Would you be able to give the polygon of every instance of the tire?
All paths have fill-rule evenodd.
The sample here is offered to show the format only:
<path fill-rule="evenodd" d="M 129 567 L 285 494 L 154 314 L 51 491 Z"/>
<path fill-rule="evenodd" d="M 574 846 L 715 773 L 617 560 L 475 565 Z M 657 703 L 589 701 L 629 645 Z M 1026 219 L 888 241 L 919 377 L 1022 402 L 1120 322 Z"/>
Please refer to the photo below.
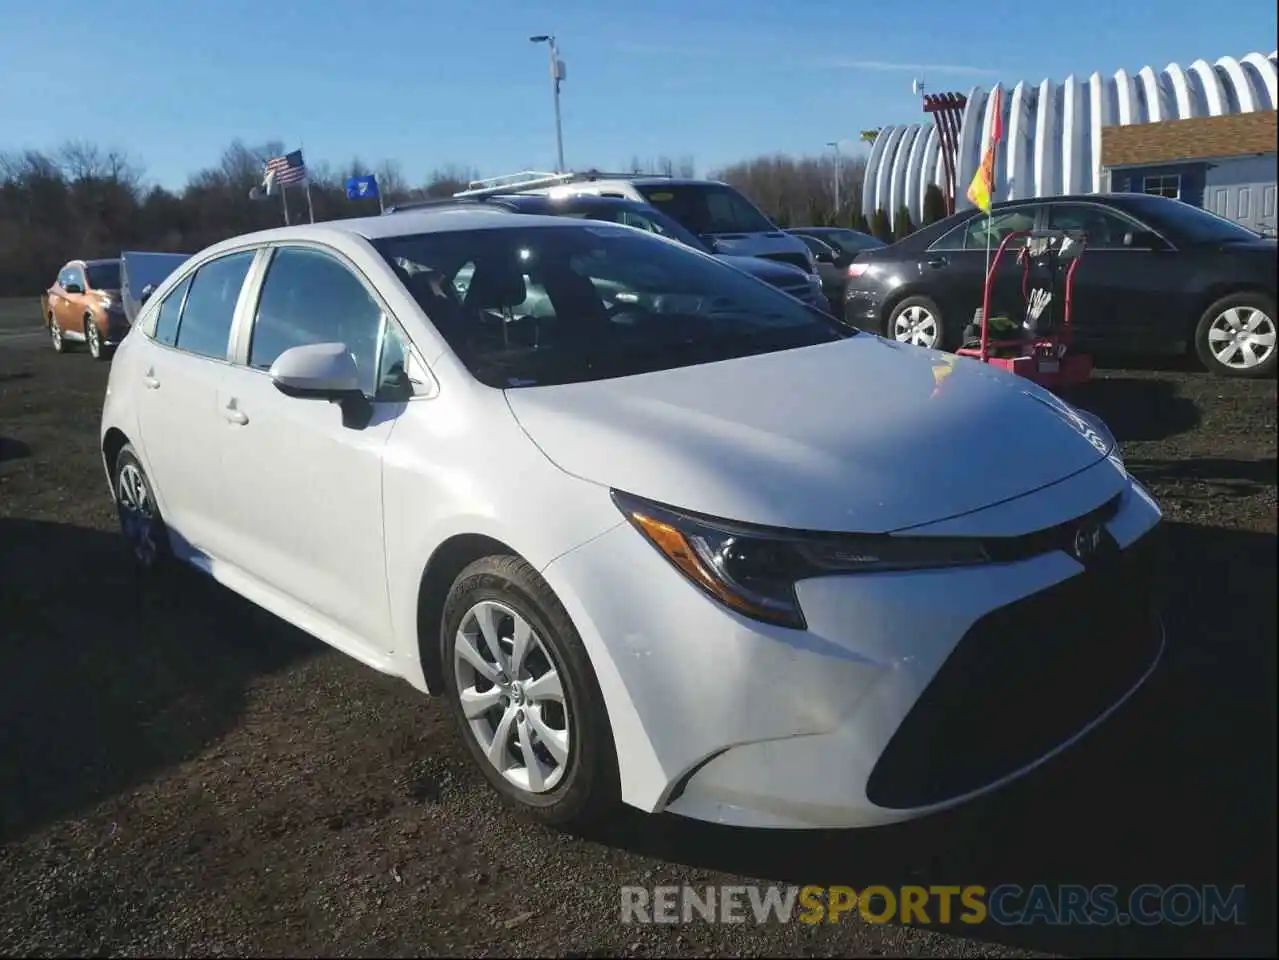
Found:
<path fill-rule="evenodd" d="M 70 346 L 62 336 L 62 332 L 55 315 L 50 313 L 48 320 L 48 327 L 50 334 L 53 348 L 57 353 L 62 354 L 69 352 Z"/>
<path fill-rule="evenodd" d="M 929 297 L 917 295 L 905 298 L 893 308 L 885 325 L 885 336 L 890 339 L 931 349 L 944 350 L 951 348 L 951 338 L 941 311 L 935 302 Z"/>
<path fill-rule="evenodd" d="M 170 566 L 172 555 L 168 532 L 154 495 L 154 489 L 136 452 L 130 444 L 126 444 L 117 456 L 113 469 L 112 486 L 122 535 L 129 552 L 139 570 L 145 573 L 159 572 Z M 139 481 L 144 495 L 139 496 Z"/>
<path fill-rule="evenodd" d="M 563 606 L 539 574 L 521 558 L 507 555 L 481 558 L 465 568 L 452 585 L 443 609 L 441 644 L 445 688 L 463 740 L 488 781 L 506 800 L 537 821 L 557 827 L 585 827 L 615 808 L 618 802 L 617 767 L 612 734 L 598 683 L 581 639 Z M 513 664 L 514 615 L 532 630 L 522 665 Z M 501 654 L 501 671 L 494 670 L 494 654 L 483 638 L 478 619 L 490 613 Z M 559 700 L 543 695 L 554 688 L 543 679 L 553 669 L 563 693 Z M 491 761 L 487 751 L 505 724 L 506 734 Z M 460 653 L 459 633 L 472 637 L 468 653 Z M 484 659 L 484 673 L 474 666 L 474 655 Z M 472 705 L 470 720 L 463 705 L 464 698 Z M 538 737 L 537 728 L 551 735 Z"/>
<path fill-rule="evenodd" d="M 84 318 L 84 337 L 91 357 L 96 361 L 102 362 L 107 357 L 107 349 L 103 343 L 101 334 L 96 323 L 90 315 L 86 314 Z"/>
<path fill-rule="evenodd" d="M 1279 321 L 1274 300 L 1259 293 L 1236 293 L 1221 298 L 1208 307 L 1197 324 L 1194 339 L 1196 353 L 1208 371 L 1216 375 L 1240 378 L 1259 378 L 1273 375 L 1279 358 L 1279 347 L 1276 343 Z"/>

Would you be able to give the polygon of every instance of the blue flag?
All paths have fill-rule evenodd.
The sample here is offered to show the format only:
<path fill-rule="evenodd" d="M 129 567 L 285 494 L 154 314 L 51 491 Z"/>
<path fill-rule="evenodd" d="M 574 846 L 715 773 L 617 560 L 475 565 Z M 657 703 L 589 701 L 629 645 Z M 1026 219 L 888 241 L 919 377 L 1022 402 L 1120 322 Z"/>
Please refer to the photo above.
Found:
<path fill-rule="evenodd" d="M 376 176 L 371 174 L 369 175 L 350 177 L 345 184 L 348 199 L 379 198 L 379 191 Z"/>

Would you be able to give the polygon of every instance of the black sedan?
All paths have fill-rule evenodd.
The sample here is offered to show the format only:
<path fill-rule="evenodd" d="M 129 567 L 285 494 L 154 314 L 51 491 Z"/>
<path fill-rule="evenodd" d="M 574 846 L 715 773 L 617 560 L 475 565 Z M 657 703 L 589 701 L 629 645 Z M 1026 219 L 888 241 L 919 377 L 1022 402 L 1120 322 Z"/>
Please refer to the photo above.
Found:
<path fill-rule="evenodd" d="M 798 227 L 787 231 L 803 241 L 810 249 L 814 255 L 822 282 L 823 290 L 837 314 L 843 300 L 848 267 L 861 251 L 883 247 L 884 243 L 873 236 L 846 228 L 830 227 Z"/>
<path fill-rule="evenodd" d="M 1276 368 L 1276 242 L 1179 200 L 1127 193 L 1044 198 L 995 204 L 990 217 L 974 209 L 958 213 L 889 246 L 861 253 L 850 267 L 843 312 L 850 323 L 892 338 L 931 348 L 954 350 L 982 301 L 988 238 L 993 249 L 1010 233 L 1035 228 L 1083 233 L 1088 240 L 1075 274 L 1072 317 L 1078 348 L 1097 353 L 1183 353 L 1193 349 L 1212 373 L 1261 378 Z M 1025 308 L 1017 259 L 1006 252 L 994 280 L 992 310 L 1020 320 Z"/>

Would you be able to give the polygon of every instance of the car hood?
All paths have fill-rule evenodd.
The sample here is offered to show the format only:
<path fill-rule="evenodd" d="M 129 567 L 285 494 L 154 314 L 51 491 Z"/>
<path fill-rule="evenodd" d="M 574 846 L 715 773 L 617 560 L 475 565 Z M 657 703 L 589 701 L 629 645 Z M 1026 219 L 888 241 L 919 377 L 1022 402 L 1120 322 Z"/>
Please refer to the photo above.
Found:
<path fill-rule="evenodd" d="M 772 284 L 798 283 L 807 279 L 808 274 L 798 267 L 754 256 L 718 255 L 717 258 L 734 267 Z"/>
<path fill-rule="evenodd" d="M 1030 382 L 971 360 L 861 334 L 833 343 L 610 380 L 509 390 L 505 393 L 515 418 L 550 460 L 571 475 L 684 509 L 740 522 L 819 531 L 883 533 L 953 517 L 1022 495 L 1077 473 L 1101 460 L 1113 446 L 1068 406 Z"/>

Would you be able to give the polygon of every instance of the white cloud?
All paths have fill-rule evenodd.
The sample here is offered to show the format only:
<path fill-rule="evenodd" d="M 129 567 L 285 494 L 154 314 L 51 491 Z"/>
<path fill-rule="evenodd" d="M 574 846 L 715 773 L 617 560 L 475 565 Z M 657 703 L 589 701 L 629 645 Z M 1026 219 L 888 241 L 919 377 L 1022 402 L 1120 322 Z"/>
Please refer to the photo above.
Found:
<path fill-rule="evenodd" d="M 935 64 L 838 58 L 834 59 L 827 58 L 811 61 L 813 66 L 822 68 L 890 72 L 909 72 L 923 74 L 944 74 L 978 76 L 998 75 L 1000 71 L 992 68 L 964 65 Z"/>

